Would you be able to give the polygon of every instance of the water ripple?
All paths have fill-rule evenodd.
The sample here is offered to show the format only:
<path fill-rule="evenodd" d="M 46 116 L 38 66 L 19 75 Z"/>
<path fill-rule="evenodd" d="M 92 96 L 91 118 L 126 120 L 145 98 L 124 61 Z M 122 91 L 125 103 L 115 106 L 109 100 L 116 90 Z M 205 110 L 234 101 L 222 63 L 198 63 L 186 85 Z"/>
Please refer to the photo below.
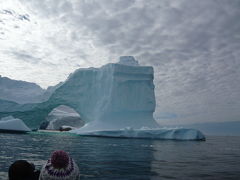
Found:
<path fill-rule="evenodd" d="M 208 137 L 206 142 L 186 142 L 132 139 L 85 137 L 72 136 L 42 135 L 40 134 L 32 135 L 0 134 L 0 179 L 7 180 L 7 171 L 11 163 L 18 159 L 25 159 L 35 164 L 39 170 L 50 156 L 51 152 L 57 149 L 61 149 L 67 151 L 75 160 L 79 166 L 81 171 L 81 179 L 99 179 L 130 180 L 186 179 L 239 179 L 240 175 L 240 137 Z"/>

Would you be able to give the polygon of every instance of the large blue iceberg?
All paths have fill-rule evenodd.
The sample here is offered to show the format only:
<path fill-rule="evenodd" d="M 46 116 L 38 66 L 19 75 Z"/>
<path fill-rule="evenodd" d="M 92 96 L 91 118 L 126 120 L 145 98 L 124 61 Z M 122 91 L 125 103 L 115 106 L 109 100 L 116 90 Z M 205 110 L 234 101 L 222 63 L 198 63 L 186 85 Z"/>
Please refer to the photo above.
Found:
<path fill-rule="evenodd" d="M 150 136 L 153 138 L 162 137 L 159 139 L 180 139 L 186 135 L 192 140 L 201 140 L 205 138 L 199 131 L 192 129 L 172 130 L 172 137 L 169 129 L 160 129 L 158 123 L 154 120 L 153 115 L 156 106 L 153 81 L 154 75 L 153 68 L 150 66 L 140 66 L 136 60 L 130 56 L 124 56 L 120 58 L 119 63 L 111 63 L 98 68 L 81 68 L 72 73 L 64 83 L 59 87 L 55 91 L 47 101 L 42 103 L 21 105 L 0 113 L 0 117 L 11 116 L 22 119 L 30 128 L 38 128 L 42 121 L 44 121 L 50 112 L 55 108 L 61 105 L 64 105 L 72 108 L 80 115 L 82 120 L 84 120 L 85 125 L 79 129 L 71 132 L 83 135 L 96 135 L 96 133 L 102 133 L 102 136 L 110 136 L 109 133 L 114 137 L 122 131 L 123 135 L 126 131 L 126 127 L 132 129 L 128 135 L 134 137 L 140 134 L 141 138 L 149 138 Z M 143 127 L 153 129 L 151 130 L 142 129 Z M 176 136 L 176 134 L 181 134 L 181 136 Z"/>

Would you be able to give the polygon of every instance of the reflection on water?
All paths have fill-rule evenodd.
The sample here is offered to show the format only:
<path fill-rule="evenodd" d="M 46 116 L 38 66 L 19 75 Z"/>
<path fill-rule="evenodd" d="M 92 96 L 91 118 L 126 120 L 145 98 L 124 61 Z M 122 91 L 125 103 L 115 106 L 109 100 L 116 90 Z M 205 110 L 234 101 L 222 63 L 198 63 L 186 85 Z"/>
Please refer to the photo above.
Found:
<path fill-rule="evenodd" d="M 240 160 L 240 137 L 208 137 L 206 142 L 190 141 L 178 142 L 180 141 L 153 141 L 153 159 L 151 167 L 153 171 L 157 173 L 160 179 L 217 179 L 240 179 L 240 168 L 239 164 Z"/>
<path fill-rule="evenodd" d="M 238 163 L 240 162 L 240 144 L 239 137 L 209 137 L 206 142 L 168 141 L 132 139 L 108 138 L 86 137 L 75 136 L 47 135 L 28 135 L 0 134 L 0 179 L 7 179 L 7 170 L 11 163 L 18 159 L 25 159 L 35 164 L 39 170 L 49 157 L 52 151 L 59 149 L 67 151 L 75 160 L 79 166 L 81 171 L 81 179 L 133 179 L 137 180 L 164 179 L 236 179 L 240 176 L 240 168 Z"/>

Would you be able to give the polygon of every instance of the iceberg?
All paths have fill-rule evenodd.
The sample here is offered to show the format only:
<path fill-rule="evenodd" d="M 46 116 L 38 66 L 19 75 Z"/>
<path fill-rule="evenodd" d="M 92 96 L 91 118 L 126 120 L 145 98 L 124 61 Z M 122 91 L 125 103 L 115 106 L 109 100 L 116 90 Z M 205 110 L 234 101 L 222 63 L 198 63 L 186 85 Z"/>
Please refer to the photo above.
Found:
<path fill-rule="evenodd" d="M 128 57 L 120 57 L 120 63 L 110 63 L 98 68 L 82 68 L 78 69 L 73 73 L 69 75 L 68 79 L 57 88 L 52 94 L 48 100 L 42 103 L 25 104 L 15 107 L 14 111 L 10 109 L 0 112 L 0 117 L 12 115 L 13 117 L 22 119 L 30 128 L 38 128 L 40 124 L 44 121 L 50 112 L 55 108 L 61 105 L 67 106 L 75 110 L 86 124 L 83 128 L 94 130 L 108 129 L 110 130 L 123 128 L 127 127 L 138 128 L 145 126 L 152 128 L 158 127 L 157 123 L 153 118 L 153 113 L 155 110 L 155 99 L 153 79 L 153 67 L 149 66 L 140 66 L 133 57 L 126 56 Z"/>
<path fill-rule="evenodd" d="M 19 105 L 15 106 L 14 111 L 11 109 L 0 113 L 0 117 L 12 115 L 16 118 L 21 118 L 30 128 L 39 128 L 40 124 L 46 120 L 52 110 L 61 105 L 67 106 L 73 109 L 79 114 L 85 125 L 83 127 L 70 131 L 79 135 L 110 136 L 115 137 L 119 136 L 123 137 L 144 138 L 170 139 L 197 140 L 204 139 L 202 133 L 197 130 L 191 129 L 161 129 L 158 123 L 154 120 L 153 115 L 156 106 L 153 81 L 154 77 L 154 71 L 152 66 L 142 66 L 131 56 L 122 56 L 118 63 L 110 63 L 98 68 L 82 68 L 78 69 L 73 73 L 69 75 L 68 79 L 57 87 L 48 100 L 42 103 L 29 104 Z M 49 124 L 56 122 L 61 125 L 73 125 L 63 122 L 54 120 Z M 126 127 L 131 127 L 130 130 L 126 130 Z M 140 129 L 146 127 L 149 129 Z"/>
<path fill-rule="evenodd" d="M 11 116 L 7 116 L 9 117 L 1 118 L 0 121 L 0 131 L 9 132 L 7 131 L 11 132 L 13 131 L 16 132 L 28 132 L 32 130 L 28 128 L 21 119 L 18 119 Z"/>
<path fill-rule="evenodd" d="M 149 66 L 139 66 L 136 60 L 132 57 L 126 56 L 128 57 L 120 57 L 120 63 L 112 63 L 105 65 L 100 68 L 95 68 L 79 69 L 74 72 L 61 87 L 56 90 L 50 98 L 48 102 L 53 102 L 59 100 L 75 110 L 81 117 L 85 121 L 86 125 L 82 128 L 86 130 L 104 130 L 109 129 L 109 130 L 125 128 L 126 127 L 139 128 L 146 126 L 153 128 L 158 127 L 157 123 L 153 118 L 153 113 L 155 110 L 155 99 L 153 79 L 153 68 Z"/>

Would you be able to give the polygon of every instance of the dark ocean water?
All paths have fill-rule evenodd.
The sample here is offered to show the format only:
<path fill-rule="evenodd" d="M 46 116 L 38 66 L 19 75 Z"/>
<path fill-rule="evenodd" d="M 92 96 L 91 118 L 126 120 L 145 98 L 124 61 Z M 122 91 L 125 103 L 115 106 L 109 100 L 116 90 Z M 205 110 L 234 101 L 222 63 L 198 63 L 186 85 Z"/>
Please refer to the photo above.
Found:
<path fill-rule="evenodd" d="M 86 137 L 63 135 L 48 135 L 28 134 L 24 135 L 14 134 L 0 134 L 0 179 L 6 180 L 8 168 L 13 161 L 20 159 L 25 159 L 35 164 L 39 170 L 49 157 L 52 151 L 60 149 L 67 151 L 75 160 L 79 166 L 81 171 L 81 179 L 116 180 L 132 180 L 185 179 L 183 180 L 192 179 L 219 179 L 240 179 L 240 137 L 209 136 L 205 142 L 183 141 L 167 141 L 155 140 L 133 139 L 109 138 Z"/>

